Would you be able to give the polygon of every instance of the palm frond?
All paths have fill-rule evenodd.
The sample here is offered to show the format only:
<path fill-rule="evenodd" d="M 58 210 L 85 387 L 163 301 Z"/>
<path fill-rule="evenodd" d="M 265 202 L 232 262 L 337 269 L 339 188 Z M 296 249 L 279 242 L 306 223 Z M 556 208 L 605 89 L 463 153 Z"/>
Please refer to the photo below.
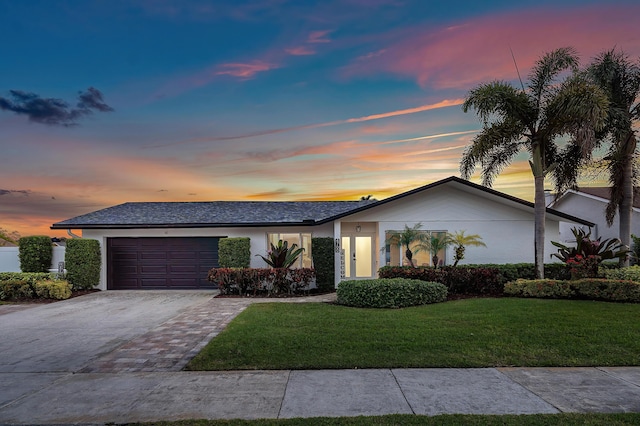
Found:
<path fill-rule="evenodd" d="M 579 59 L 576 50 L 571 47 L 563 47 L 547 53 L 540 58 L 533 67 L 529 77 L 530 81 L 529 88 L 534 102 L 539 109 L 544 103 L 547 97 L 552 93 L 554 84 L 559 75 L 565 71 L 577 71 L 579 66 Z"/>
<path fill-rule="evenodd" d="M 510 162 L 517 151 L 521 149 L 520 141 L 523 137 L 526 130 L 518 121 L 512 120 L 504 120 L 484 127 L 480 133 L 474 137 L 472 144 L 465 149 L 462 156 L 460 166 L 461 174 L 464 179 L 469 179 L 473 174 L 477 165 L 482 164 L 484 169 L 484 164 L 488 159 L 493 157 L 495 152 L 500 151 L 502 146 L 509 146 L 509 150 L 504 152 L 505 155 L 517 146 L 517 150 L 502 160 L 506 163 Z M 493 179 L 493 177 L 486 181 L 488 187 Z M 495 162 L 489 161 L 489 165 Z M 488 174 L 483 171 L 483 175 Z M 489 171 L 489 175 L 494 172 Z"/>
<path fill-rule="evenodd" d="M 483 84 L 470 91 L 463 104 L 462 108 L 465 113 L 473 108 L 484 124 L 489 124 L 492 118 L 496 117 L 500 120 L 507 118 L 513 118 L 519 120 L 524 123 L 535 121 L 536 114 L 525 93 L 509 84 L 501 81 L 494 81 L 494 82 Z"/>
<path fill-rule="evenodd" d="M 597 143 L 596 134 L 605 128 L 609 110 L 609 101 L 605 92 L 578 74 L 565 80 L 555 95 L 550 101 L 545 111 L 545 120 L 546 134 L 550 137 L 566 134 L 571 135 L 573 139 L 582 149 L 582 155 L 587 156 L 591 153 Z"/>

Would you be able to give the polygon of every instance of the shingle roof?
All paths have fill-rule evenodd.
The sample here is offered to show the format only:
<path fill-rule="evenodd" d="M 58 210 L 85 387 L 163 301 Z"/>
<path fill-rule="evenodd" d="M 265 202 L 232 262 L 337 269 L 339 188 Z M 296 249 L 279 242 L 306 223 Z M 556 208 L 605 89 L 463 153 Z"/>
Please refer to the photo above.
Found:
<path fill-rule="evenodd" d="M 533 209 L 534 203 L 452 176 L 441 180 L 379 201 L 375 200 L 311 202 L 230 202 L 223 201 L 213 202 L 130 202 L 52 224 L 51 229 L 161 228 L 230 227 L 271 226 L 286 225 L 315 225 L 324 223 L 371 208 L 378 205 L 383 205 L 442 185 L 453 184 L 472 192 L 479 191 L 494 200 L 519 206 L 525 209 Z M 561 219 L 592 226 L 592 223 L 547 207 L 547 213 Z"/>
<path fill-rule="evenodd" d="M 579 187 L 578 191 L 601 198 L 608 200 L 610 199 L 610 187 Z M 634 192 L 633 207 L 640 208 L 640 187 L 634 187 Z"/>
<path fill-rule="evenodd" d="M 203 202 L 129 202 L 100 210 L 52 224 L 53 229 L 81 228 L 156 227 L 182 227 L 205 226 L 211 227 L 232 226 L 257 226 L 291 224 L 305 225 L 322 222 L 375 202 L 375 200 L 356 201 L 298 202 L 235 202 L 231 201 Z"/>

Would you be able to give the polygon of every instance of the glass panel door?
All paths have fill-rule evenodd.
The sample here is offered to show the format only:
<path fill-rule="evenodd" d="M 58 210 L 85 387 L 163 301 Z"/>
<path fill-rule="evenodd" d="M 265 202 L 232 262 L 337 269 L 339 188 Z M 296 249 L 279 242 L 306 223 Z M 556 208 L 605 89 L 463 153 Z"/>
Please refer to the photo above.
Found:
<path fill-rule="evenodd" d="M 372 277 L 372 238 L 369 236 L 355 236 L 355 266 L 356 278 Z"/>
<path fill-rule="evenodd" d="M 373 235 L 350 235 L 348 236 L 342 236 L 341 241 L 344 254 L 344 279 L 365 278 L 373 277 L 374 271 Z"/>

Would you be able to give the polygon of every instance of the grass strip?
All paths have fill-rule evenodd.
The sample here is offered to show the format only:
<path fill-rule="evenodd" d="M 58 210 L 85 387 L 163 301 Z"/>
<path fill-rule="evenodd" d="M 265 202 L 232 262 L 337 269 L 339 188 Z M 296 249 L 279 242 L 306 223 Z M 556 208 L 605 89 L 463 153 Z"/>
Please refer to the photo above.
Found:
<path fill-rule="evenodd" d="M 541 426 L 560 425 L 575 426 L 579 425 L 602 426 L 635 425 L 640 424 L 640 413 L 598 414 L 586 414 L 564 413 L 562 414 L 516 415 L 444 415 L 432 416 L 410 415 L 399 415 L 326 418 L 327 417 L 313 418 L 258 420 L 190 420 L 169 422 L 135 423 L 141 425 L 176 426 L 333 426 L 357 426 L 372 425 L 389 426 L 393 425 L 456 426 L 476 425 L 491 426 Z"/>
<path fill-rule="evenodd" d="M 622 304 L 588 301 L 499 298 L 461 300 L 431 305 L 393 310 L 360 309 L 321 303 L 296 304 L 282 303 L 254 304 L 239 315 L 188 364 L 187 369 L 194 370 L 392 368 L 535 366 L 621 366 L 640 365 L 640 304 Z"/>

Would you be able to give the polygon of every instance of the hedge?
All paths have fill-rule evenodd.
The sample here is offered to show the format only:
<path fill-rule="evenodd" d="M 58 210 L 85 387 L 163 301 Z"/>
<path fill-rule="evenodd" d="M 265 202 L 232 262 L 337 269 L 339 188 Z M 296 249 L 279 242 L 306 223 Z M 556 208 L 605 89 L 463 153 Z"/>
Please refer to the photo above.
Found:
<path fill-rule="evenodd" d="M 545 298 L 580 299 L 636 303 L 640 302 L 640 283 L 627 280 L 614 280 L 595 278 L 577 280 L 518 280 L 505 284 L 504 291 L 505 295 L 520 297 Z"/>
<path fill-rule="evenodd" d="M 22 272 L 48 272 L 51 266 L 53 256 L 53 252 L 51 238 L 47 236 L 30 236 L 20 238 L 19 243 L 19 252 L 20 268 Z"/>
<path fill-rule="evenodd" d="M 231 294 L 248 295 L 252 294 L 265 293 L 269 296 L 287 294 L 296 294 L 303 293 L 309 290 L 309 286 L 315 275 L 315 271 L 311 268 L 299 268 L 295 269 L 279 268 L 212 268 L 208 274 L 208 281 L 213 282 L 217 284 L 221 294 Z"/>
<path fill-rule="evenodd" d="M 603 271 L 604 275 L 607 279 L 622 280 L 629 280 L 637 282 L 640 282 L 640 266 L 634 266 L 616 269 L 607 269 Z"/>
<path fill-rule="evenodd" d="M 316 277 L 316 284 L 319 291 L 330 291 L 335 289 L 334 254 L 334 242 L 332 237 L 317 237 L 312 239 L 312 248 L 311 250 Z"/>
<path fill-rule="evenodd" d="M 227 268 L 248 268 L 250 265 L 250 238 L 246 237 L 239 237 L 235 238 L 221 238 L 218 243 L 218 263 L 220 267 Z"/>
<path fill-rule="evenodd" d="M 97 240 L 89 239 L 79 239 L 76 238 L 67 240 L 65 254 L 65 265 L 67 272 L 66 278 L 72 286 L 73 290 L 79 290 L 90 289 L 99 284 L 101 264 L 101 258 L 100 245 Z"/>
<path fill-rule="evenodd" d="M 449 266 L 441 268 L 423 267 L 418 268 L 393 266 L 386 266 L 379 269 L 379 278 L 396 278 L 415 279 L 424 281 L 441 283 L 446 286 L 449 294 L 497 295 L 502 293 L 504 282 L 498 270 L 494 268 L 472 267 L 457 267 Z"/>
<path fill-rule="evenodd" d="M 422 281 L 413 279 L 393 278 L 395 279 L 379 279 L 342 281 L 337 287 L 337 303 L 343 305 L 364 308 L 398 308 L 442 302 L 447 300 L 447 290 L 445 286 L 439 283 Z"/>
<path fill-rule="evenodd" d="M 42 279 L 33 281 L 33 277 L 26 276 L 22 278 L 13 278 L 0 280 L 0 300 L 28 299 L 37 298 L 62 300 L 67 299 L 71 296 L 71 287 L 66 280 Z"/>

